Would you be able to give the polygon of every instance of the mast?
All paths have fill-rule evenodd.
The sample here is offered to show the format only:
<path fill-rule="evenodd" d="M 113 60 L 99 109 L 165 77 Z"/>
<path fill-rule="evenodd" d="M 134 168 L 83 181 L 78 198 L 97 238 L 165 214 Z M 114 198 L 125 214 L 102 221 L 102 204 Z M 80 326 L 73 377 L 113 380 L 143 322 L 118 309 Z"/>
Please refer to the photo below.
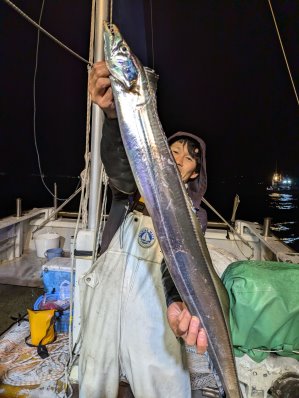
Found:
<path fill-rule="evenodd" d="M 93 230 L 96 228 L 98 212 L 102 209 L 98 207 L 99 195 L 100 173 L 102 163 L 100 155 L 100 143 L 102 135 L 102 127 L 104 119 L 104 115 L 101 109 L 97 105 L 93 104 L 92 107 L 91 140 L 91 163 L 90 186 L 89 206 L 88 215 L 88 229 Z M 104 53 L 103 49 L 104 45 L 103 38 L 103 21 L 108 19 L 108 0 L 96 0 L 95 32 L 94 62 L 100 61 L 104 59 Z"/>
<path fill-rule="evenodd" d="M 91 140 L 91 156 L 90 189 L 89 201 L 88 222 L 88 229 L 81 229 L 78 233 L 75 243 L 75 252 L 79 252 L 80 256 L 75 256 L 75 278 L 73 300 L 73 306 L 74 310 L 73 315 L 72 334 L 70 334 L 70 346 L 75 352 L 79 349 L 77 345 L 80 341 L 81 318 L 80 303 L 80 298 L 79 279 L 92 266 L 92 253 L 97 250 L 94 245 L 95 241 L 98 214 L 100 214 L 101 208 L 101 202 L 98 206 L 99 196 L 99 187 L 101 183 L 100 178 L 100 174 L 102 163 L 100 155 L 100 143 L 102 135 L 102 127 L 104 119 L 104 114 L 97 105 L 93 104 L 92 109 Z M 104 59 L 103 48 L 103 21 L 107 19 L 108 4 L 108 0 L 96 0 L 95 21 L 95 26 L 90 27 L 95 30 L 95 39 L 94 62 L 99 61 Z"/>

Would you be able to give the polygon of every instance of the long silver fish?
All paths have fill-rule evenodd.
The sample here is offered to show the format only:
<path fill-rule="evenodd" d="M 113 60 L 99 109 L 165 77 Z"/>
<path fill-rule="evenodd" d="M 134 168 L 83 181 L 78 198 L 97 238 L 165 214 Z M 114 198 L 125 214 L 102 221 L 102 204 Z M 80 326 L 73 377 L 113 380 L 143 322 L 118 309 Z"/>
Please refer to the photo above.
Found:
<path fill-rule="evenodd" d="M 111 74 L 110 78 L 123 142 L 140 194 L 144 197 L 146 206 L 151 217 L 163 254 L 171 275 L 182 298 L 191 313 L 199 317 L 208 334 L 209 354 L 220 378 L 227 398 L 238 398 L 242 396 L 240 391 L 227 321 L 228 300 L 226 291 L 214 270 L 200 225 L 194 213 L 169 147 L 158 116 L 155 96 L 157 77 L 154 71 L 144 67 L 132 52 L 115 25 L 104 23 L 104 48 L 106 63 Z"/>

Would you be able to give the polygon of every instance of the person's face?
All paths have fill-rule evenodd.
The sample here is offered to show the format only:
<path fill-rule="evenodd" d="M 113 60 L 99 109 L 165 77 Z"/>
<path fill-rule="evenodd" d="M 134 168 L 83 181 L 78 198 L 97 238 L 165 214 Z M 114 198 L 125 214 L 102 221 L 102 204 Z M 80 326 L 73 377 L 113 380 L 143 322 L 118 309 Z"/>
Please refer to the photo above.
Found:
<path fill-rule="evenodd" d="M 183 182 L 187 183 L 190 178 L 194 178 L 198 176 L 198 173 L 195 172 L 196 166 L 196 161 L 189 153 L 188 148 L 186 143 L 182 143 L 178 141 L 177 141 L 172 144 L 171 144 L 170 148 L 175 160 L 183 181 Z"/>

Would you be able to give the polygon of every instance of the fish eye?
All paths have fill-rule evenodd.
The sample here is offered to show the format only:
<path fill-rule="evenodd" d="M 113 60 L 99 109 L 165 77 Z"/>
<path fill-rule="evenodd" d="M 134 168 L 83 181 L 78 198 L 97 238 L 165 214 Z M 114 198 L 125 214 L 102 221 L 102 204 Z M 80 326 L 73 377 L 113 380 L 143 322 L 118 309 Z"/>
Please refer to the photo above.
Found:
<path fill-rule="evenodd" d="M 129 50 L 128 49 L 127 47 L 123 45 L 123 46 L 120 47 L 120 50 L 124 53 L 125 53 Z"/>

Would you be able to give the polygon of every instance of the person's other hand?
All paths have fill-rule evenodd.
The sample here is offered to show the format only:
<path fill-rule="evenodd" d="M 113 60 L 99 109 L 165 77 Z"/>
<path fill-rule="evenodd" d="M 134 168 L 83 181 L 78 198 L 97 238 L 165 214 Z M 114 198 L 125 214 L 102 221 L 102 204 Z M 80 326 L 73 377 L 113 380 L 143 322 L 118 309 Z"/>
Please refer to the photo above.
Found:
<path fill-rule="evenodd" d="M 113 119 L 117 117 L 111 86 L 111 83 L 109 77 L 110 73 L 106 65 L 105 61 L 101 61 L 94 64 L 90 73 L 88 86 L 89 92 L 91 96 L 91 100 L 95 103 L 104 111 L 106 115 L 109 119 Z"/>
<path fill-rule="evenodd" d="M 184 303 L 180 302 L 172 302 L 167 309 L 167 316 L 169 324 L 172 330 L 177 337 L 181 337 L 187 345 L 197 345 L 197 352 L 202 355 L 207 349 L 208 344 L 206 332 L 201 326 L 199 318 L 191 315 Z"/>

